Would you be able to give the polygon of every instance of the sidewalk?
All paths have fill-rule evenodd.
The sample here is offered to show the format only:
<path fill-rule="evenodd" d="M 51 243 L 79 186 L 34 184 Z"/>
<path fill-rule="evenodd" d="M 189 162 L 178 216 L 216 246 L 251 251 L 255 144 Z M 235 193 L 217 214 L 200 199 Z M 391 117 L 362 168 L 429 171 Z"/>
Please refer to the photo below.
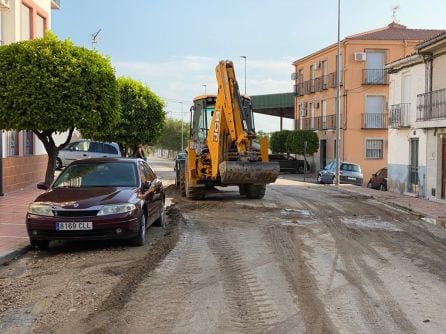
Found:
<path fill-rule="evenodd" d="M 36 188 L 35 184 L 22 189 L 9 193 L 4 196 L 0 196 L 0 265 L 1 265 L 26 251 L 29 245 L 29 241 L 26 229 L 25 220 L 28 204 L 34 200 L 43 191 Z"/>
<path fill-rule="evenodd" d="M 346 191 L 368 196 L 386 204 L 408 211 L 421 216 L 424 221 L 441 226 L 446 228 L 446 204 L 438 202 L 410 196 L 388 191 L 381 191 L 365 187 L 361 187 L 345 184 L 341 184 L 338 189 L 341 191 Z M 317 174 L 310 174 L 306 176 L 306 182 L 316 183 Z M 304 177 L 301 173 L 295 176 L 299 181 L 303 181 Z"/>

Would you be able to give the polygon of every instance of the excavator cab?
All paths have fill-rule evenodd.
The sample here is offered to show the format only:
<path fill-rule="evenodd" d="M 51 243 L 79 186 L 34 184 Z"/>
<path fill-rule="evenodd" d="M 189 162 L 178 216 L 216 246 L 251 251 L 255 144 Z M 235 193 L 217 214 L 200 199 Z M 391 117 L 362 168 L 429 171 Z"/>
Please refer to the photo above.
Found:
<path fill-rule="evenodd" d="M 193 107 L 191 109 L 191 138 L 193 142 L 205 145 L 209 130 L 211 121 L 215 108 L 217 97 L 216 95 L 202 95 L 195 98 Z M 250 97 L 240 96 L 242 120 L 245 132 L 254 137 L 255 129 L 253 113 L 251 101 Z"/>

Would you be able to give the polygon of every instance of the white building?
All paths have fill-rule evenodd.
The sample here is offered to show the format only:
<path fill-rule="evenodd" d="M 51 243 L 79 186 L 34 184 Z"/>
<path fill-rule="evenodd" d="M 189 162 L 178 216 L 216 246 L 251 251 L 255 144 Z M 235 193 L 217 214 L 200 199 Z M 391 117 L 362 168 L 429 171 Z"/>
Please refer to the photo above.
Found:
<path fill-rule="evenodd" d="M 0 196 L 4 192 L 9 192 L 20 188 L 34 182 L 43 180 L 47 162 L 47 155 L 43 146 L 32 132 L 22 131 L 1 131 L 0 136 Z M 43 37 L 44 33 L 51 28 L 51 9 L 60 9 L 60 0 L 0 0 L 0 45 L 13 43 L 19 41 Z"/>
<path fill-rule="evenodd" d="M 386 66 L 390 73 L 389 112 L 388 184 L 388 190 L 402 193 L 411 193 L 415 195 L 433 200 L 446 200 L 446 76 L 446 32 L 417 45 L 415 54 L 393 62 Z"/>

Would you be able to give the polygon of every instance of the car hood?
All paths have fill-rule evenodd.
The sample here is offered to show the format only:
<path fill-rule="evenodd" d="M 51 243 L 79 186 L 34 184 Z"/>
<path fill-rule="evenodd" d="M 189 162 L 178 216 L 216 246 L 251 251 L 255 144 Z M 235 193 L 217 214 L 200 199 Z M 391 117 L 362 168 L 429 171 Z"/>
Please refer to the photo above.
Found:
<path fill-rule="evenodd" d="M 138 188 L 118 187 L 105 187 L 103 188 L 59 188 L 51 189 L 37 197 L 34 202 L 41 202 L 61 207 L 65 209 L 84 209 L 100 205 L 122 203 L 135 203 L 137 200 Z"/>

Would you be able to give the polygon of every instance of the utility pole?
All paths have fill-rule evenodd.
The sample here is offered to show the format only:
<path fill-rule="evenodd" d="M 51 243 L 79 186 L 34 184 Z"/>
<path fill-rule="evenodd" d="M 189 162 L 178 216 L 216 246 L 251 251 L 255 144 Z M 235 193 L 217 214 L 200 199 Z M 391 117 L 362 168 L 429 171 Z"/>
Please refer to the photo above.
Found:
<path fill-rule="evenodd" d="M 206 84 L 201 85 L 204 87 L 204 94 L 206 95 L 207 94 L 206 90 L 207 86 Z"/>
<path fill-rule="evenodd" d="M 245 88 L 244 86 L 244 94 L 246 97 L 246 67 L 247 57 L 245 56 L 241 56 L 239 57 L 244 59 L 244 82 L 245 80 L 244 84 Z"/>
<path fill-rule="evenodd" d="M 340 97 L 340 89 L 341 79 L 340 75 L 341 71 L 341 65 L 342 67 L 340 56 L 340 0 L 338 0 L 338 13 L 337 50 L 337 61 L 336 76 L 337 80 L 336 87 L 336 168 L 335 183 L 338 187 L 340 183 L 340 129 L 341 125 L 340 114 L 340 108 L 341 104 Z"/>
<path fill-rule="evenodd" d="M 183 102 L 180 102 L 181 106 L 181 152 L 185 151 L 184 150 L 183 137 L 184 139 L 183 130 Z"/>
<path fill-rule="evenodd" d="M 98 31 L 92 34 L 92 49 L 94 50 L 96 49 L 96 45 L 98 42 L 98 36 L 102 29 L 100 28 Z"/>

